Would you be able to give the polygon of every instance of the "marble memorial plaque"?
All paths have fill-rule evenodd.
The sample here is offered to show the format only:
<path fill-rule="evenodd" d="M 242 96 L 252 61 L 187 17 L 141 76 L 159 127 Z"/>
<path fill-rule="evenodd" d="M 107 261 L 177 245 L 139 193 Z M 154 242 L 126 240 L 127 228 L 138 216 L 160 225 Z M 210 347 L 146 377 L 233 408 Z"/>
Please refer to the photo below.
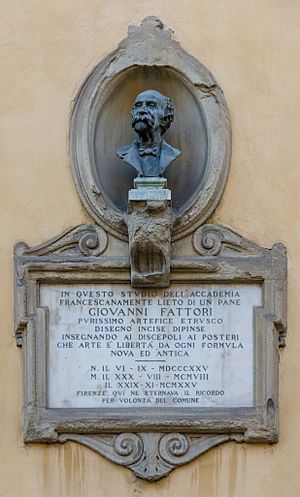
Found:
<path fill-rule="evenodd" d="M 35 247 L 19 241 L 15 247 L 15 335 L 17 345 L 23 348 L 24 380 L 24 443 L 66 443 L 70 440 L 88 447 L 110 460 L 132 470 L 135 476 L 151 481 L 157 480 L 216 446 L 233 441 L 240 443 L 276 443 L 278 439 L 279 347 L 285 346 L 286 324 L 286 248 L 279 242 L 269 249 L 258 245 L 220 224 L 205 224 L 221 200 L 229 170 L 231 151 L 231 128 L 229 115 L 222 91 L 208 70 L 180 47 L 160 20 L 152 16 L 145 19 L 141 26 L 130 26 L 128 37 L 89 74 L 75 99 L 70 126 L 70 154 L 75 183 L 84 207 L 95 222 L 76 226 Z M 147 134 L 147 149 L 131 141 L 130 108 L 133 102 L 138 125 L 138 107 L 146 107 L 160 124 L 161 133 L 150 123 L 133 127 L 142 146 Z M 176 106 L 176 125 L 171 127 L 169 145 L 161 136 L 173 120 L 172 99 Z M 164 180 L 151 175 L 166 168 L 177 156 L 176 165 L 167 170 L 168 190 Z M 134 193 L 156 186 L 155 194 Z M 133 166 L 139 173 L 132 192 Z M 143 92 L 145 88 L 156 88 L 150 95 Z M 137 154 L 136 161 L 129 157 L 130 150 Z M 114 124 L 113 138 L 108 124 Z"/>
<path fill-rule="evenodd" d="M 48 408 L 100 408 L 173 407 L 250 407 L 254 405 L 254 335 L 253 318 L 254 306 L 261 306 L 262 292 L 260 284 L 176 284 L 167 289 L 133 289 L 127 284 L 54 284 L 42 283 L 40 287 L 40 304 L 48 308 Z"/>

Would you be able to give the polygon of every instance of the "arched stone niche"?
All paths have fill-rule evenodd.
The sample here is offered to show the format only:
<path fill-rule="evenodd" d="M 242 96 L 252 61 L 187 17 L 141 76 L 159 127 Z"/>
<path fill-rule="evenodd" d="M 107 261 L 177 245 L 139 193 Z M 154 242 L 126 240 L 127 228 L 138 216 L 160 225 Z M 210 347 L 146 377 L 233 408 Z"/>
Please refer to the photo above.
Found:
<path fill-rule="evenodd" d="M 83 203 L 95 221 L 117 237 L 126 240 L 127 228 L 124 222 L 127 205 L 128 190 L 132 188 L 135 171 L 116 156 L 116 148 L 131 142 L 135 137 L 130 125 L 130 110 L 135 97 L 139 92 L 148 89 L 158 90 L 172 99 L 175 110 L 175 120 L 165 136 L 166 141 L 181 150 L 181 155 L 167 170 L 168 188 L 172 190 L 173 213 L 173 238 L 178 239 L 193 231 L 209 217 L 218 204 L 224 189 L 228 173 L 231 149 L 231 138 L 230 121 L 226 103 L 222 92 L 210 73 L 202 64 L 184 51 L 178 43 L 171 38 L 171 31 L 164 30 L 160 21 L 154 17 L 145 19 L 140 27 L 130 27 L 128 37 L 120 43 L 118 49 L 97 65 L 83 85 L 76 100 L 72 116 L 70 146 L 72 167 L 76 184 Z"/>

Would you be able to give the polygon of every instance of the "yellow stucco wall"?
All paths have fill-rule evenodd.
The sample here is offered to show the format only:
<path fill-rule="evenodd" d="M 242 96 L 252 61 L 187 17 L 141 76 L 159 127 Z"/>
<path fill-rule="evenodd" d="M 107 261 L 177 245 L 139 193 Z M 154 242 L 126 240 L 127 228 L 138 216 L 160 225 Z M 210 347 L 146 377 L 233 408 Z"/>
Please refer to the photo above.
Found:
<path fill-rule="evenodd" d="M 0 497 L 148 497 L 152 496 L 193 497 L 298 497 L 300 493 L 300 416 L 300 335 L 299 331 L 300 311 L 299 301 L 300 289 L 300 124 L 300 2 L 296 0 L 151 0 L 11 0 L 0 3 L 0 45 L 1 67 L 0 90 L 1 237 L 0 362 Z M 287 244 L 289 259 L 289 328 L 287 348 L 281 352 L 280 379 L 280 413 L 281 433 L 279 445 L 238 445 L 231 443 L 215 449 L 157 483 L 151 484 L 136 479 L 129 470 L 118 467 L 86 448 L 72 443 L 61 446 L 32 445 L 24 447 L 22 440 L 22 351 L 16 348 L 13 335 L 12 249 L 16 241 L 25 240 L 33 246 L 89 219 L 82 207 L 73 183 L 68 156 L 68 128 L 72 101 L 87 73 L 125 37 L 128 24 L 139 24 L 144 17 L 153 13 L 175 31 L 175 38 L 210 69 L 223 89 L 230 109 L 233 129 L 233 154 L 230 175 L 223 199 L 213 218 L 259 244 L 269 246 L 279 240 Z"/>

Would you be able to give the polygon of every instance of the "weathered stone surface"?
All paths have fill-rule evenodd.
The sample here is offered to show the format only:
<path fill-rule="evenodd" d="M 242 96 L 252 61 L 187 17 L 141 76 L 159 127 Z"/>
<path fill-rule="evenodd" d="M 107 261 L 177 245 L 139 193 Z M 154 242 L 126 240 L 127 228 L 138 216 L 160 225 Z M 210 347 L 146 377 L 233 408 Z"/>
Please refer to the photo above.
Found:
<path fill-rule="evenodd" d="M 131 263 L 131 282 L 133 287 L 167 287 L 170 283 L 171 234 L 172 222 L 172 215 L 171 208 L 170 191 L 165 189 L 141 189 L 139 190 L 132 190 L 132 195 L 129 195 L 128 210 L 126 221 L 128 227 L 130 259 Z"/>

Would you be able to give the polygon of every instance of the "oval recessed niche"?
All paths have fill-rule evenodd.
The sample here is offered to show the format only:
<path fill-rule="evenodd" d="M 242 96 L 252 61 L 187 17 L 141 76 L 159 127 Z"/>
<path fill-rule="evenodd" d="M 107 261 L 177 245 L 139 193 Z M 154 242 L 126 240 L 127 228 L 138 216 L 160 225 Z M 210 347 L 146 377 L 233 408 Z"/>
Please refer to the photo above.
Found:
<path fill-rule="evenodd" d="M 136 136 L 132 129 L 130 112 L 134 99 L 139 92 L 149 89 L 157 90 L 172 99 L 175 111 L 174 121 L 164 137 L 169 144 L 181 150 L 181 154 L 167 169 L 165 173 L 172 195 L 173 217 L 173 238 L 178 239 L 193 231 L 206 220 L 218 204 L 225 186 L 230 162 L 231 140 L 230 120 L 225 100 L 222 92 L 210 73 L 201 63 L 184 51 L 178 43 L 172 40 L 170 33 L 159 26 L 143 25 L 129 30 L 128 38 L 122 41 L 118 49 L 97 65 L 84 83 L 76 99 L 71 121 L 70 147 L 72 167 L 76 185 L 83 203 L 93 218 L 109 232 L 122 239 L 127 239 L 127 230 L 124 218 L 127 208 L 128 192 L 132 187 L 136 171 L 118 158 L 116 152 L 118 147 L 131 143 Z"/>
<path fill-rule="evenodd" d="M 142 91 L 149 89 L 157 90 L 172 99 L 175 111 L 174 121 L 164 137 L 167 142 L 181 150 L 181 155 L 167 168 L 165 175 L 168 181 L 168 187 L 172 192 L 172 204 L 176 215 L 180 214 L 184 209 L 195 197 L 201 188 L 204 176 L 207 159 L 207 136 L 202 111 L 187 82 L 174 70 L 162 67 L 155 67 L 139 66 L 125 71 L 115 80 L 107 94 L 106 98 L 99 111 L 95 128 L 94 143 L 95 152 L 94 173 L 98 188 L 102 188 L 107 201 L 111 203 L 114 208 L 122 213 L 126 212 L 128 192 L 133 186 L 133 179 L 136 175 L 136 171 L 116 156 L 116 149 L 122 145 L 127 145 L 137 137 L 131 127 L 130 111 L 136 95 Z"/>

